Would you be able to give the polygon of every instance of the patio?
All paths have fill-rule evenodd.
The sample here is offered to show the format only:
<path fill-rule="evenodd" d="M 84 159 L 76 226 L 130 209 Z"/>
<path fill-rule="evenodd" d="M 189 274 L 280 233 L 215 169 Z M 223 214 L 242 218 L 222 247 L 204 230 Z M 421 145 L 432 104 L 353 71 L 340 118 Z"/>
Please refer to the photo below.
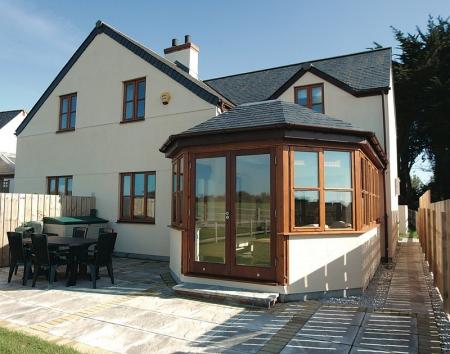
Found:
<path fill-rule="evenodd" d="M 268 310 L 202 301 L 178 297 L 171 290 L 173 283 L 168 274 L 168 264 L 163 262 L 114 258 L 116 284 L 112 286 L 104 271 L 96 289 L 92 289 L 89 279 L 81 279 L 75 287 L 66 288 L 64 282 L 56 282 L 50 290 L 46 279 L 40 278 L 35 288 L 21 286 L 21 270 L 11 283 L 7 284 L 7 268 L 0 269 L 0 325 L 29 332 L 54 342 L 71 345 L 83 352 L 160 353 L 204 352 L 251 353 L 259 352 L 272 353 L 291 353 L 332 351 L 339 353 L 377 351 L 418 352 L 419 348 L 439 351 L 439 341 L 428 301 L 416 297 L 408 298 L 408 292 L 402 279 L 402 273 L 416 286 L 413 290 L 428 298 L 427 290 L 417 286 L 422 281 L 418 244 L 401 246 L 400 255 L 390 289 L 383 305 L 376 309 L 356 304 L 337 304 L 313 301 L 278 304 L 273 309 Z M 413 307 L 407 307 L 408 303 L 397 303 L 395 298 L 398 294 L 406 301 L 411 301 Z M 410 267 L 406 265 L 410 262 L 418 266 Z M 419 311 L 421 301 L 425 311 Z M 369 291 L 377 291 L 376 285 Z M 415 278 L 412 270 L 418 273 Z"/>

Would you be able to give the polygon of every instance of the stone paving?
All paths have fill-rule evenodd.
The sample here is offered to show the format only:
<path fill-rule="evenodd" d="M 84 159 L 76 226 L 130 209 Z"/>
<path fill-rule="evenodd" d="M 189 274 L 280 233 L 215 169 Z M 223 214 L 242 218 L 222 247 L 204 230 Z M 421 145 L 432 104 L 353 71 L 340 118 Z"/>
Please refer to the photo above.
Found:
<path fill-rule="evenodd" d="M 168 263 L 162 262 L 114 258 L 116 285 L 111 285 L 105 273 L 97 283 L 97 289 L 91 289 L 89 280 L 80 280 L 76 287 L 66 288 L 62 282 L 57 282 L 50 290 L 45 279 L 40 278 L 35 289 L 21 286 L 20 275 L 14 277 L 12 283 L 7 284 L 7 268 L 0 269 L 0 325 L 33 333 L 49 340 L 70 345 L 83 352 L 101 353 L 105 352 L 128 353 L 176 353 L 197 352 L 220 353 L 321 353 L 325 352 L 346 353 L 397 353 L 440 352 L 439 341 L 429 296 L 426 288 L 419 245 L 415 243 L 400 244 L 398 257 L 383 307 L 375 308 L 354 305 L 330 304 L 314 301 L 277 304 L 269 310 L 196 300 L 177 296 L 172 290 L 173 282 L 168 272 Z"/>

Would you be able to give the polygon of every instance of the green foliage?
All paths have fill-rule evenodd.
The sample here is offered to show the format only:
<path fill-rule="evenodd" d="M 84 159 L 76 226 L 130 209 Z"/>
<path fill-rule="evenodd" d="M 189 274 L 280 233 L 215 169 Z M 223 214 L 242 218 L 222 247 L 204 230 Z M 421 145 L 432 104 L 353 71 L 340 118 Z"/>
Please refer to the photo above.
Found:
<path fill-rule="evenodd" d="M 400 45 L 401 52 L 393 66 L 396 101 L 398 145 L 398 154 L 399 176 L 401 180 L 401 189 L 400 204 L 413 205 L 417 203 L 418 189 L 413 187 L 410 175 L 411 168 L 418 156 L 423 152 L 431 160 L 434 177 L 432 190 L 436 199 L 443 199 L 450 196 L 450 156 L 449 152 L 450 102 L 450 28 L 449 19 L 429 17 L 428 23 L 425 31 L 417 28 L 415 33 L 406 34 L 393 27 L 395 37 Z"/>

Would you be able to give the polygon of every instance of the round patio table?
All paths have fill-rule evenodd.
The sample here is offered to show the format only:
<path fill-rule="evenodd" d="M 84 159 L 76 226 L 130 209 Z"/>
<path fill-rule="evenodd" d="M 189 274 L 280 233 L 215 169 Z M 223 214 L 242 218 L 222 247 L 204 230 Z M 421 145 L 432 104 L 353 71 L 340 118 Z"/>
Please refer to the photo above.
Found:
<path fill-rule="evenodd" d="M 99 239 L 95 238 L 79 238 L 59 236 L 47 236 L 48 247 L 65 247 L 69 248 L 70 254 L 70 262 L 68 259 L 69 274 L 66 285 L 68 286 L 72 286 L 76 285 L 77 275 L 77 271 L 79 260 L 79 258 L 88 247 L 97 243 Z M 26 244 L 31 245 L 31 238 L 23 239 L 23 243 Z M 84 273 L 86 270 L 84 267 Z"/>

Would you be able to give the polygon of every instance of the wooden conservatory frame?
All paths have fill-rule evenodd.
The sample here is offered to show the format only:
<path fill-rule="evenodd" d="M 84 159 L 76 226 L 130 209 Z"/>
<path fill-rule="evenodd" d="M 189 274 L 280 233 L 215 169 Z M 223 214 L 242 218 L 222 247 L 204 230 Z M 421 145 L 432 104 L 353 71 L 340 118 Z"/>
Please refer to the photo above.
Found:
<path fill-rule="evenodd" d="M 307 138 L 304 132 L 288 130 L 278 130 L 266 131 L 236 132 L 232 134 L 214 134 L 203 140 L 194 136 L 178 137 L 161 149 L 174 162 L 174 166 L 179 166 L 179 161 L 184 162 L 180 167 L 184 178 L 182 194 L 178 189 L 176 195 L 182 195 L 182 204 L 183 215 L 173 220 L 171 227 L 181 231 L 182 236 L 181 247 L 181 274 L 188 276 L 214 278 L 255 282 L 273 285 L 285 285 L 289 283 L 289 264 L 288 259 L 289 237 L 297 236 L 317 237 L 339 235 L 358 236 L 373 228 L 378 227 L 382 220 L 380 216 L 383 209 L 380 195 L 384 188 L 383 172 L 386 165 L 385 155 L 373 134 L 356 134 L 350 131 L 345 134 L 326 136 L 319 132 L 309 132 L 313 135 L 321 134 L 322 140 Z M 261 274 L 260 269 L 253 271 L 251 267 L 231 273 L 224 268 L 210 270 L 193 266 L 192 241 L 195 226 L 193 224 L 194 203 L 192 194 L 194 177 L 192 165 L 196 156 L 215 156 L 229 154 L 244 154 L 255 150 L 270 151 L 272 158 L 272 212 L 274 217 L 271 252 L 273 256 L 272 273 Z M 300 229 L 293 226 L 293 152 L 298 149 L 321 151 L 327 150 L 346 151 L 351 153 L 352 178 L 353 224 L 351 229 L 340 229 L 326 230 L 322 227 L 315 229 Z M 176 174 L 176 180 L 179 181 L 180 176 Z M 233 259 L 227 258 L 227 264 Z M 319 173 L 323 176 L 322 167 Z M 324 213 L 321 209 L 321 219 Z M 323 189 L 321 195 L 323 201 Z"/>

